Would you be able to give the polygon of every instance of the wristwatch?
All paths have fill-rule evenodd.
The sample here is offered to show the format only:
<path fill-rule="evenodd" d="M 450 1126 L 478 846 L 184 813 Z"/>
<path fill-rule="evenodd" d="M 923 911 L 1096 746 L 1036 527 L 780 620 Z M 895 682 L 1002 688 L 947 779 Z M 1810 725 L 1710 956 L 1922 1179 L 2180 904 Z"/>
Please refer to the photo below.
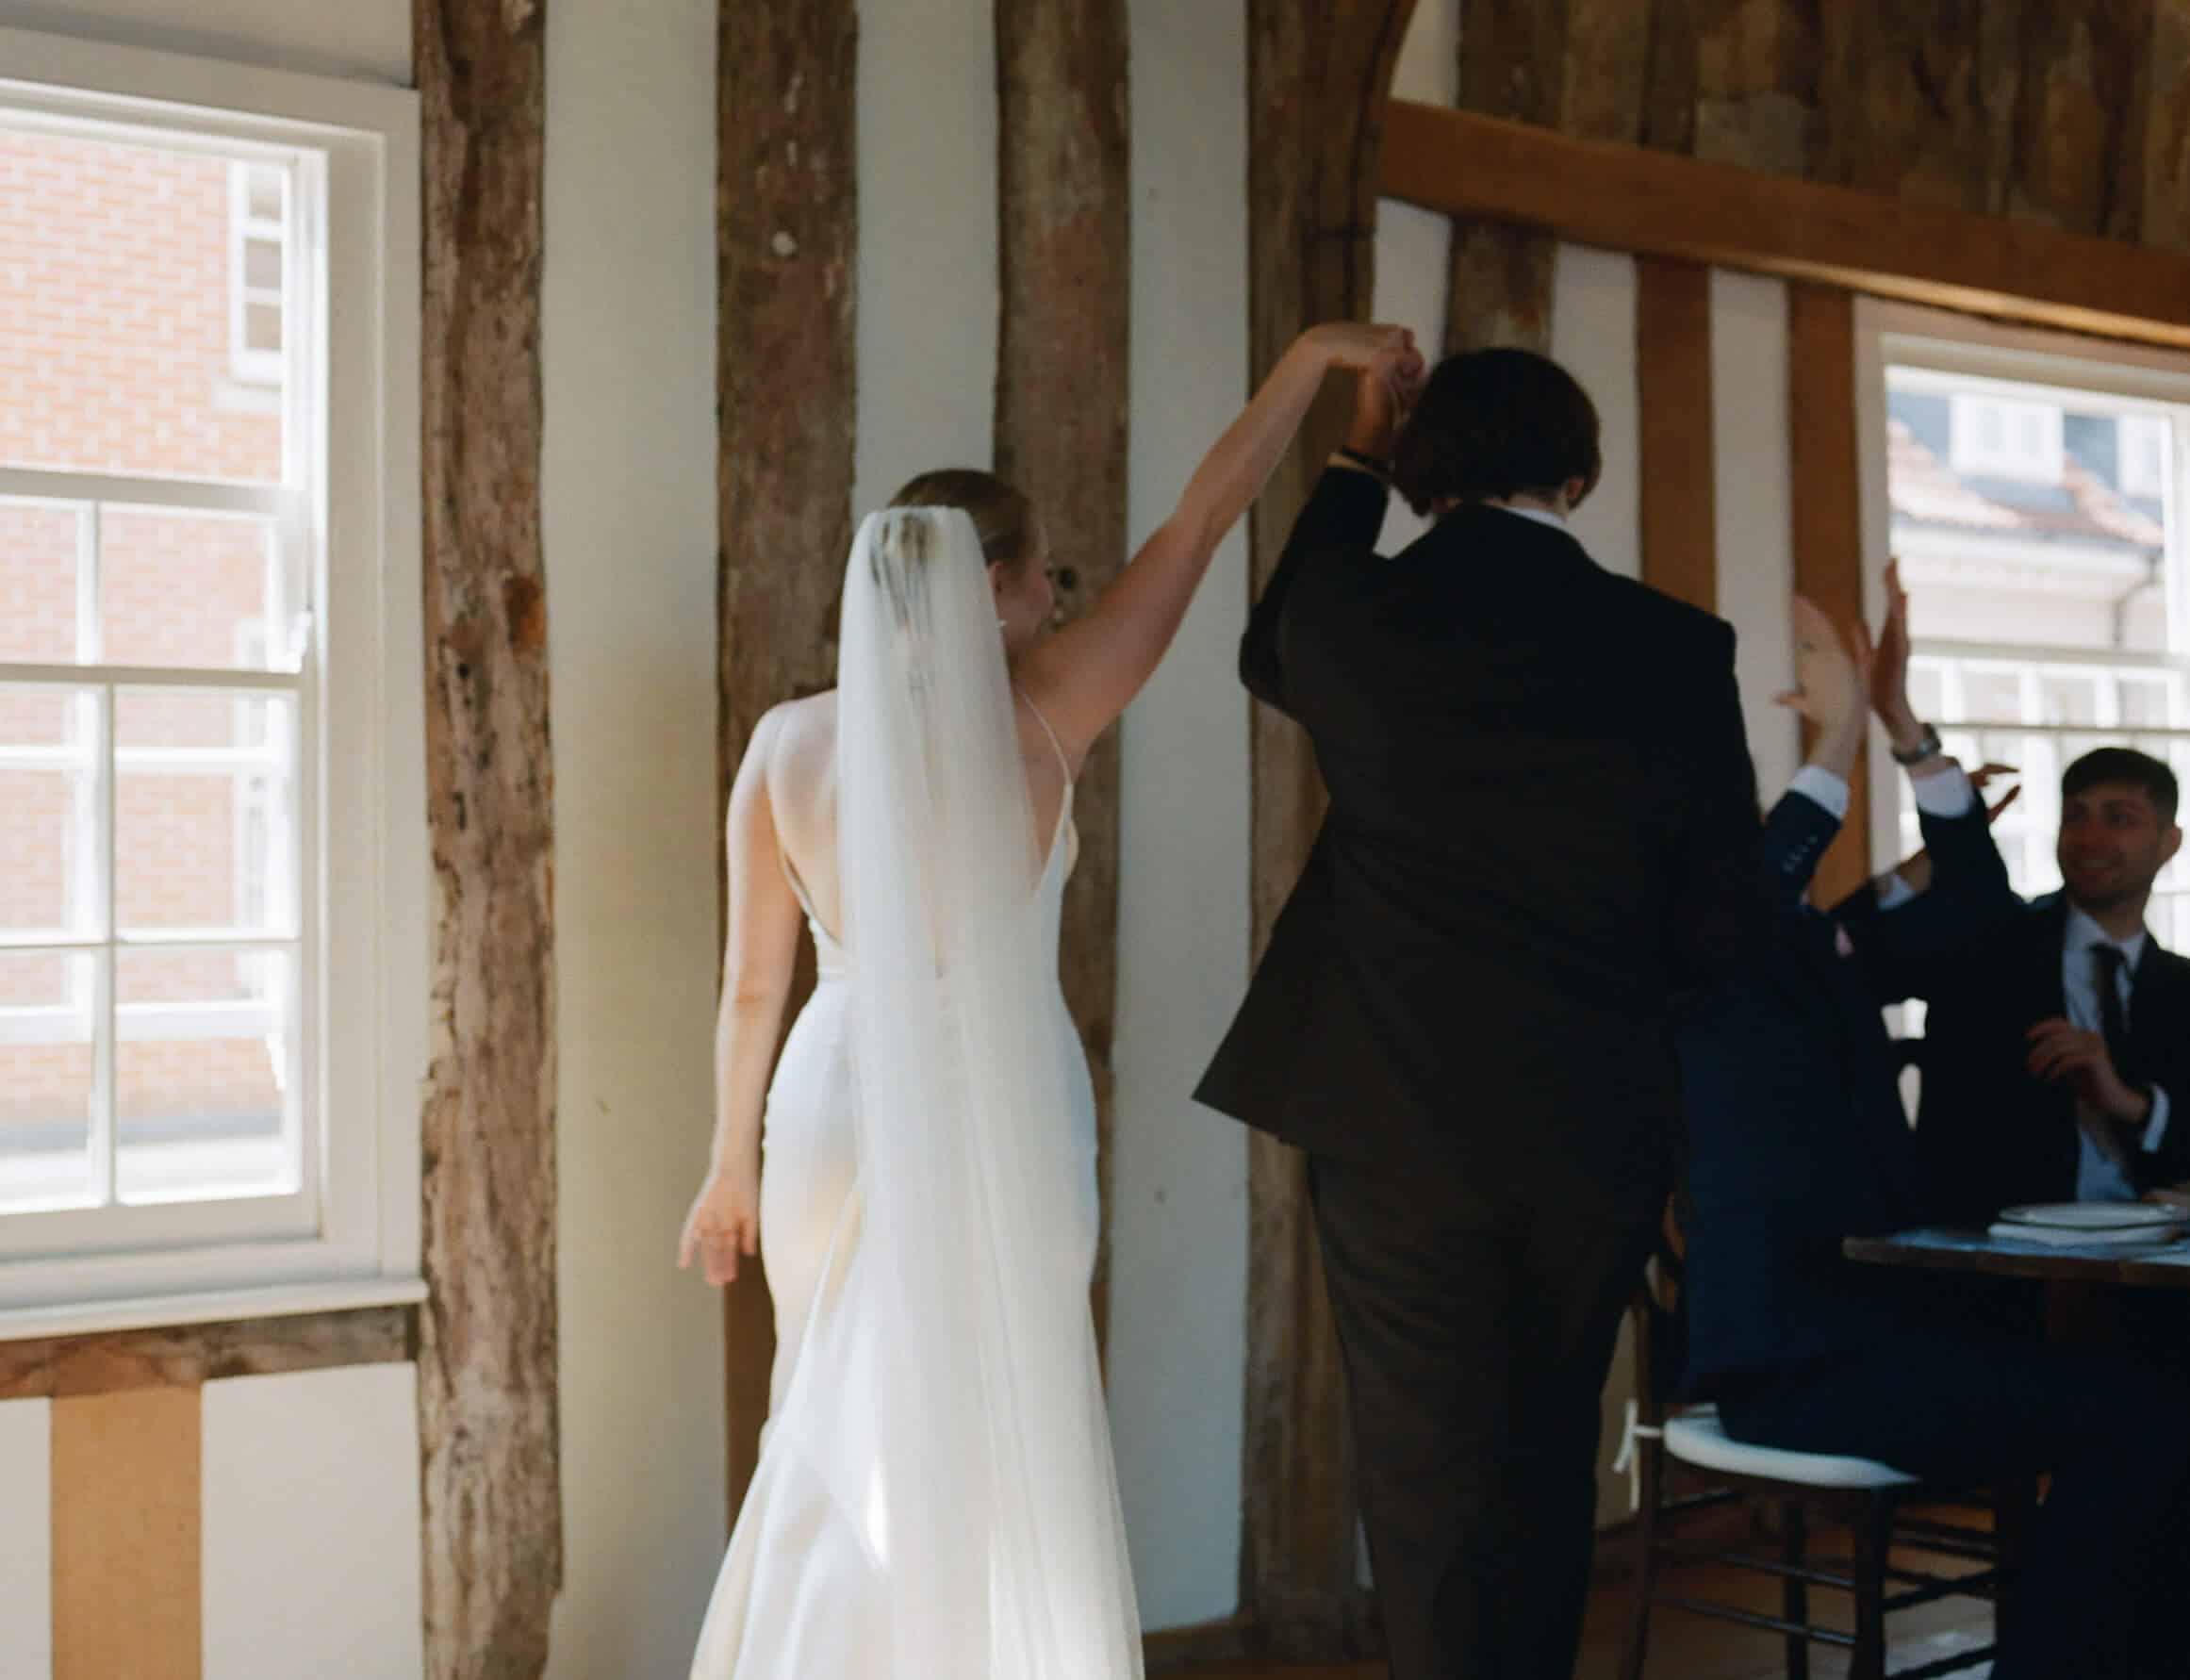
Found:
<path fill-rule="evenodd" d="M 1905 767 L 1917 766 L 1939 754 L 1944 749 L 1941 738 L 1935 727 L 1928 722 L 1922 725 L 1922 733 L 1916 748 L 1905 751 L 1899 748 L 1888 747 L 1896 763 Z"/>

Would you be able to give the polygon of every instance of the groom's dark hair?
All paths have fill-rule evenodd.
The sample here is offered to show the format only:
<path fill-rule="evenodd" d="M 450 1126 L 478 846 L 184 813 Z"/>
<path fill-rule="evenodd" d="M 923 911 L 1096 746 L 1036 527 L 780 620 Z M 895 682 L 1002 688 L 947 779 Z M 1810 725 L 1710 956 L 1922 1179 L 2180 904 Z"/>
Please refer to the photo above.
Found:
<path fill-rule="evenodd" d="M 1595 486 L 1602 469 L 1598 415 L 1587 392 L 1564 369 L 1547 357 L 1518 348 L 1491 348 L 1452 355 L 1437 366 L 1393 445 L 1391 482 L 1417 514 L 1426 514 L 1441 501 L 1477 502 L 1528 494 L 1548 499 L 1575 478 L 1584 483 L 1577 503 Z"/>

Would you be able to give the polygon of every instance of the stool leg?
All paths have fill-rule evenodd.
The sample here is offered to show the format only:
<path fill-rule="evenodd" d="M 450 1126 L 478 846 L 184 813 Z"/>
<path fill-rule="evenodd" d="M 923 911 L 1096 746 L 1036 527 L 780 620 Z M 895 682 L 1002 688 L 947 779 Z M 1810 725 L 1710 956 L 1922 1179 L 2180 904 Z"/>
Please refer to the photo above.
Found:
<path fill-rule="evenodd" d="M 1781 1504 L 1782 1561 L 1791 1567 L 1802 1568 L 1807 1560 L 1806 1512 L 1800 1501 L 1788 1500 Z M 1808 1583 L 1790 1575 L 1783 1578 L 1783 1620 L 1807 1627 L 1809 1622 Z M 1787 1680 L 1809 1680 L 1809 1640 L 1805 1634 L 1790 1632 L 1785 1636 Z"/>
<path fill-rule="evenodd" d="M 1872 1495 L 1856 1520 L 1853 1556 L 1855 1629 L 1848 1680 L 1885 1680 L 1886 1650 L 1884 1622 L 1885 1576 L 1893 1527 L 1894 1505 L 1890 1498 Z"/>

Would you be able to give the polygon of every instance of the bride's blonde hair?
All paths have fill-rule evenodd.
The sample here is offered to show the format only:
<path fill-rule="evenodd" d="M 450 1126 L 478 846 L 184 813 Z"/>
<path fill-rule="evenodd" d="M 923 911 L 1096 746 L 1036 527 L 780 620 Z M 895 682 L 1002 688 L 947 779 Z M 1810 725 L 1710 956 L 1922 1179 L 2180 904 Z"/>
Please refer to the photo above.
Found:
<path fill-rule="evenodd" d="M 1040 547 L 1040 528 L 1031 501 L 1022 492 L 993 473 L 974 469 L 945 469 L 920 474 L 904 485 L 888 504 L 894 508 L 957 507 L 964 510 L 973 523 L 987 563 L 1015 569 L 1032 557 Z"/>

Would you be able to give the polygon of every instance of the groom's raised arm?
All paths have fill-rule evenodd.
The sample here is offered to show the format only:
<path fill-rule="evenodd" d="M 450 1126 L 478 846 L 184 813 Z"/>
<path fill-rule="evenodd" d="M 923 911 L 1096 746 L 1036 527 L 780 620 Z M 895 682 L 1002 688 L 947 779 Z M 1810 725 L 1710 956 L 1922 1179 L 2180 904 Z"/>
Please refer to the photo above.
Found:
<path fill-rule="evenodd" d="M 1286 605 L 1304 568 L 1318 555 L 1337 551 L 1372 552 L 1385 514 L 1388 491 L 1380 477 L 1335 459 L 1322 473 L 1293 526 L 1269 583 L 1253 608 L 1241 646 L 1239 666 L 1242 682 L 1258 698 L 1291 716 L 1282 660 L 1280 630 Z"/>

